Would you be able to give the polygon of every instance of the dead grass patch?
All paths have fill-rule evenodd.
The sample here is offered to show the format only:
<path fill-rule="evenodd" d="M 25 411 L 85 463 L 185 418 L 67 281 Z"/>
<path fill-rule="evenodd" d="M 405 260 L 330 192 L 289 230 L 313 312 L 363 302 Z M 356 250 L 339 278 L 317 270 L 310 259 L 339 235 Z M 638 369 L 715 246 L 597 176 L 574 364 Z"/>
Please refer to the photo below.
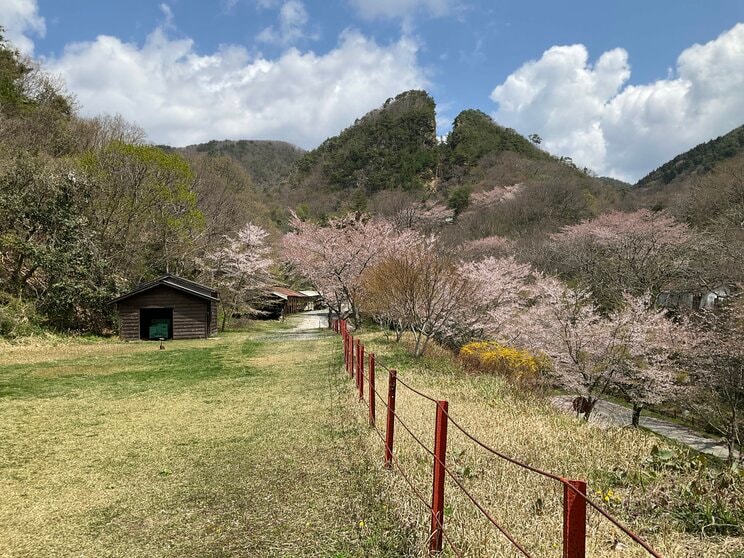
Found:
<path fill-rule="evenodd" d="M 648 540 L 664 557 L 719 557 L 744 556 L 744 539 L 735 537 L 708 537 L 686 533 L 658 493 L 671 485 L 695 482 L 693 472 L 665 470 L 643 482 L 653 446 L 671 449 L 672 445 L 649 433 L 628 428 L 599 429 L 556 410 L 540 396 L 517 390 L 501 378 L 465 372 L 446 352 L 415 361 L 401 347 L 385 341 L 380 333 L 361 333 L 368 352 L 374 351 L 380 361 L 397 369 L 401 377 L 429 395 L 449 401 L 450 415 L 480 440 L 506 454 L 567 478 L 585 479 L 595 500 L 605 499 L 610 511 Z M 530 552 L 540 557 L 561 557 L 562 489 L 557 483 L 525 471 L 484 452 L 454 428 L 449 428 L 448 463 L 459 479 Z M 517 557 L 515 549 L 480 514 L 449 478 L 445 491 L 447 533 L 465 556 Z M 417 543 L 418 554 L 424 556 L 430 517 L 397 472 L 387 475 L 386 495 L 406 525 L 419 536 Z M 641 557 L 649 555 L 599 515 L 589 511 L 588 557 Z M 433 448 L 435 405 L 398 385 L 396 408 L 402 419 L 429 448 Z M 396 427 L 396 452 L 402 464 L 410 473 L 420 492 L 431 498 L 431 457 L 400 427 Z M 371 455 L 381 459 L 383 450 L 379 438 L 372 432 L 369 437 Z M 386 395 L 388 374 L 378 367 L 378 392 Z M 675 450 L 693 460 L 693 454 L 675 446 Z M 642 479 L 617 484 L 620 475 L 627 479 Z M 628 546 L 621 551 L 615 550 L 618 541 Z"/>

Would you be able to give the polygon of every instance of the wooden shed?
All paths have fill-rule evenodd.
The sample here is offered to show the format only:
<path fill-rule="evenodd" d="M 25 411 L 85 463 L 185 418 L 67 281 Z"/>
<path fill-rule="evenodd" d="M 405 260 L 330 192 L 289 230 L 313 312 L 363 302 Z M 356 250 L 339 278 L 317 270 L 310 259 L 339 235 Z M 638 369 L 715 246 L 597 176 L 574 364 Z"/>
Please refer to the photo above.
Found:
<path fill-rule="evenodd" d="M 209 337 L 217 333 L 217 306 L 219 302 L 218 292 L 206 286 L 169 274 L 152 281 L 141 284 L 130 292 L 121 296 L 113 301 L 117 306 L 120 320 L 120 337 L 124 340 L 185 339 Z"/>
<path fill-rule="evenodd" d="M 271 292 L 271 294 L 284 301 L 283 310 L 284 314 L 298 313 L 303 311 L 308 301 L 307 297 L 301 293 L 285 287 L 274 287 Z"/>

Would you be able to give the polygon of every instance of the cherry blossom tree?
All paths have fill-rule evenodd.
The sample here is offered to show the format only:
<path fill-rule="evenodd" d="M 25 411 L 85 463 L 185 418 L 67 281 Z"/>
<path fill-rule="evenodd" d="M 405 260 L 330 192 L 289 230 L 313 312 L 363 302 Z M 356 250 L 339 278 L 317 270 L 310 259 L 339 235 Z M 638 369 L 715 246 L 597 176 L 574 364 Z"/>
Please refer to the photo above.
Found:
<path fill-rule="evenodd" d="M 568 288 L 556 279 L 548 278 L 541 282 L 542 295 L 539 302 L 530 308 L 528 317 L 529 331 L 519 340 L 536 354 L 541 353 L 549 357 L 552 365 L 552 373 L 559 384 L 565 389 L 576 393 L 585 398 L 584 417 L 588 419 L 598 400 L 611 388 L 615 369 L 610 363 L 614 347 L 614 336 L 606 321 L 596 310 L 588 291 Z"/>
<path fill-rule="evenodd" d="M 396 249 L 406 247 L 415 233 L 397 231 L 393 225 L 385 220 L 359 214 L 350 214 L 345 217 L 331 220 L 324 226 L 301 220 L 294 213 L 290 224 L 294 230 L 283 237 L 283 257 L 310 281 L 332 311 L 342 318 L 351 317 L 355 325 L 359 325 L 360 311 L 359 305 L 364 291 L 363 273 Z"/>
<path fill-rule="evenodd" d="M 390 219 L 393 225 L 399 230 L 412 229 L 426 232 L 430 232 L 440 228 L 453 219 L 455 214 L 454 210 L 438 203 L 428 205 L 424 203 L 418 204 L 410 204 L 397 211 Z"/>
<path fill-rule="evenodd" d="M 494 235 L 478 239 L 467 241 L 462 244 L 462 250 L 465 257 L 469 259 L 475 260 L 490 256 L 506 256 L 513 252 L 514 245 L 514 241 L 500 236 Z"/>
<path fill-rule="evenodd" d="M 599 307 L 606 311 L 622 305 L 622 294 L 626 292 L 638 296 L 650 293 L 655 296 L 665 289 L 683 288 L 696 273 L 693 261 L 698 243 L 697 235 L 685 224 L 662 212 L 656 213 L 644 209 L 631 213 L 613 212 L 570 226 L 551 236 L 550 250 L 553 255 L 553 267 L 565 278 L 579 281 L 582 286 L 590 291 Z"/>
<path fill-rule="evenodd" d="M 625 294 L 623 307 L 607 316 L 608 327 L 614 336 L 613 342 L 614 346 L 611 365 L 616 367 L 612 385 L 633 405 L 632 426 L 638 427 L 641 414 L 646 406 L 660 403 L 670 398 L 676 390 L 675 375 L 677 362 L 673 357 L 684 345 L 687 340 L 687 330 L 681 325 L 676 323 L 669 318 L 666 310 L 654 308 L 651 295 L 635 297 Z"/>
<path fill-rule="evenodd" d="M 744 300 L 729 300 L 718 311 L 706 311 L 694 324 L 694 334 L 689 352 L 689 362 L 687 367 L 690 375 L 686 388 L 685 400 L 690 409 L 694 412 L 712 428 L 722 435 L 728 446 L 728 463 L 733 463 L 735 459 L 735 450 L 737 446 L 741 448 L 744 441 Z"/>
<path fill-rule="evenodd" d="M 663 401 L 671 396 L 675 389 L 673 356 L 687 334 L 684 329 L 670 320 L 664 312 L 653 307 L 651 295 L 636 297 L 624 294 L 622 306 L 609 314 L 602 314 L 597 310 L 589 291 L 569 288 L 556 279 L 544 278 L 540 283 L 541 294 L 539 299 L 529 310 L 522 323 L 527 332 L 520 340 L 534 351 L 544 353 L 551 359 L 554 375 L 560 386 L 585 398 L 584 417 L 588 419 L 597 401 L 612 391 L 626 397 L 633 406 L 632 424 L 637 427 L 641 413 L 645 406 Z"/>
<path fill-rule="evenodd" d="M 523 190 L 523 184 L 520 183 L 509 186 L 498 186 L 494 187 L 489 190 L 480 191 L 472 194 L 470 200 L 470 207 L 475 208 L 483 208 L 496 205 L 504 201 L 514 199 L 518 193 Z"/>
<path fill-rule="evenodd" d="M 199 262 L 204 274 L 220 289 L 223 311 L 222 330 L 225 330 L 229 317 L 238 312 L 247 311 L 255 312 L 255 305 L 263 300 L 272 281 L 270 269 L 273 264 L 270 254 L 271 250 L 266 241 L 268 234 L 263 228 L 249 222 L 234 236 L 226 236 L 224 246 L 208 254 Z"/>
<path fill-rule="evenodd" d="M 457 312 L 456 319 L 451 325 L 451 335 L 458 337 L 460 343 L 475 338 L 492 338 L 508 344 L 515 344 L 524 331 L 521 321 L 526 308 L 539 292 L 542 275 L 534 271 L 529 264 L 519 262 L 513 257 L 509 256 L 502 258 L 489 257 L 479 261 L 461 263 L 459 271 L 474 284 L 475 292 L 473 298 Z"/>

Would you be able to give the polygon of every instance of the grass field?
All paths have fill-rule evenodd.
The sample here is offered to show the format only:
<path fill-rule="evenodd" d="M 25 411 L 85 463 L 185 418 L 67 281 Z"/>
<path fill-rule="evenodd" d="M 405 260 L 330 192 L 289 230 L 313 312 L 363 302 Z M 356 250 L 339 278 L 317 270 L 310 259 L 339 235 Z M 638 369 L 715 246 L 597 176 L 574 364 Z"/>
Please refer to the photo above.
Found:
<path fill-rule="evenodd" d="M 398 473 L 382 469 L 382 442 L 365 425 L 366 411 L 340 367 L 340 338 L 324 331 L 297 336 L 290 324 L 261 324 L 211 340 L 169 342 L 164 352 L 151 343 L 51 339 L 34 344 L 0 345 L 0 556 L 150 557 L 203 556 L 389 557 L 425 555 L 429 517 Z M 740 519 L 744 481 L 650 434 L 629 429 L 600 430 L 558 412 L 538 396 L 517 390 L 498 378 L 467 373 L 445 351 L 414 361 L 401 346 L 387 342 L 379 332 L 364 332 L 363 342 L 416 387 L 450 401 L 451 415 L 484 441 L 513 456 L 566 477 L 587 479 L 592 494 L 669 558 L 744 556 Z M 561 492 L 555 483 L 529 475 L 484 454 L 450 428 L 448 461 L 461 480 L 535 556 L 560 557 Z M 519 556 L 448 481 L 446 488 L 445 525 L 450 536 L 465 556 Z M 593 513 L 589 513 L 589 557 L 638 557 L 646 555 Z M 430 497 L 432 460 L 398 427 L 395 452 L 423 495 Z M 398 408 L 402 418 L 426 442 L 432 442 L 434 406 L 399 387 Z M 653 446 L 672 451 L 674 459 L 659 460 L 652 457 Z M 378 367 L 379 391 L 386 390 L 385 372 Z"/>
<path fill-rule="evenodd" d="M 284 339 L 278 324 L 261 324 L 248 331 L 228 334 L 219 339 L 169 342 L 164 352 L 152 343 L 71 342 L 58 345 L 4 346 L 0 355 L 0 556 L 156 557 L 161 556 L 398 556 L 408 554 L 409 537 L 379 498 L 380 468 L 368 459 L 366 435 L 333 359 L 336 340 L 324 332 L 314 340 Z"/>

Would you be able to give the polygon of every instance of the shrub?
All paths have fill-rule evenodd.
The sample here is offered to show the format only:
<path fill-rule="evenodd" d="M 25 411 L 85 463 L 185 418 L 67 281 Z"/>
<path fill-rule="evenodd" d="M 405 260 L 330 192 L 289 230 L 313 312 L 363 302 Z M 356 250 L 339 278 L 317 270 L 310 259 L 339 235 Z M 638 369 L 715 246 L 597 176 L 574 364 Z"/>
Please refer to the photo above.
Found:
<path fill-rule="evenodd" d="M 542 367 L 540 360 L 528 352 L 513 348 L 504 346 L 492 341 L 479 341 L 466 344 L 460 349 L 459 356 L 466 365 L 484 372 L 500 375 L 521 383 L 525 382 L 529 383 L 533 382 L 538 378 L 538 374 Z"/>
<path fill-rule="evenodd" d="M 6 295 L 0 295 L 0 337 L 13 338 L 21 337 L 30 335 L 38 331 L 38 318 L 35 307 L 33 303 L 22 299 Z"/>

